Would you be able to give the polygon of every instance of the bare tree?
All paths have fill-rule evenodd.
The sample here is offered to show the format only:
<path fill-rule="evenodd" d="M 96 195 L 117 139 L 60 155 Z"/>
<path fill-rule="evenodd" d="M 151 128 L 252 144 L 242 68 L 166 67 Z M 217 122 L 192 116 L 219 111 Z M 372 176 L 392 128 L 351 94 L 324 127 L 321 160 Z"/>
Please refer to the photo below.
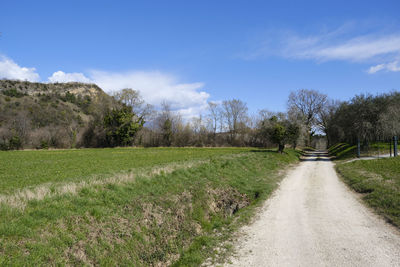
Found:
<path fill-rule="evenodd" d="M 20 139 L 23 145 L 28 142 L 28 139 L 29 133 L 31 129 L 31 123 L 26 113 L 22 113 L 20 114 L 19 114 L 13 119 L 12 124 L 12 128 Z"/>
<path fill-rule="evenodd" d="M 197 116 L 199 117 L 193 117 L 191 122 L 193 134 L 195 135 L 195 145 L 197 146 L 201 146 L 205 145 L 207 137 L 207 130 L 204 124 L 204 121 L 202 115 Z"/>
<path fill-rule="evenodd" d="M 288 100 L 288 106 L 289 112 L 293 112 L 299 114 L 303 122 L 306 126 L 309 134 L 308 145 L 312 144 L 311 143 L 311 139 L 316 130 L 317 124 L 317 118 L 321 109 L 322 109 L 325 104 L 327 100 L 327 96 L 314 90 L 302 89 L 291 93 Z"/>
<path fill-rule="evenodd" d="M 131 89 L 132 88 L 126 88 L 119 91 L 117 92 L 113 95 L 115 99 L 119 101 L 132 108 L 133 111 L 137 116 L 147 120 L 152 113 L 153 109 L 152 105 L 148 104 L 147 105 L 141 96 L 139 91 Z"/>
<path fill-rule="evenodd" d="M 266 109 L 261 109 L 263 110 L 259 110 L 258 113 L 259 121 L 264 121 L 270 118 L 275 115 L 274 112 L 272 112 Z"/>
<path fill-rule="evenodd" d="M 210 120 L 211 124 L 211 127 L 213 135 L 214 141 L 218 127 L 218 123 L 220 123 L 220 121 L 221 113 L 222 113 L 220 105 L 218 103 L 209 101 L 211 102 L 208 102 L 208 109 L 209 113 L 208 116 Z"/>
<path fill-rule="evenodd" d="M 173 131 L 176 118 L 171 109 L 171 108 L 170 104 L 165 101 L 161 103 L 161 110 L 158 114 L 157 118 L 156 119 L 157 128 L 160 130 L 161 134 L 161 141 L 162 145 L 167 146 L 171 146 L 172 142 L 173 135 Z"/>
<path fill-rule="evenodd" d="M 332 144 L 331 131 L 330 127 L 331 128 L 333 127 L 332 122 L 334 116 L 340 104 L 340 102 L 339 101 L 331 100 L 327 100 L 324 106 L 319 110 L 318 115 L 316 119 L 318 128 L 325 134 L 328 148 Z"/>
<path fill-rule="evenodd" d="M 233 100 L 227 100 L 223 101 L 222 105 L 224 113 L 224 117 L 226 121 L 230 136 L 230 143 L 232 144 L 240 130 L 245 126 L 247 118 L 247 113 L 248 109 L 246 103 L 240 100 L 236 99 L 231 99 Z"/>

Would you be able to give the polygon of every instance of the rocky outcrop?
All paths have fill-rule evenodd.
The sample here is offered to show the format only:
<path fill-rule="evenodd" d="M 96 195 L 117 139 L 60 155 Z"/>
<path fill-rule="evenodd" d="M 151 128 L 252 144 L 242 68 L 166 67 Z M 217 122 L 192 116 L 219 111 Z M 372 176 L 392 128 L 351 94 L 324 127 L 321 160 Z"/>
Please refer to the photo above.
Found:
<path fill-rule="evenodd" d="M 100 94 L 104 94 L 103 90 L 95 84 L 80 83 L 76 82 L 62 83 L 37 83 L 25 81 L 13 80 L 0 80 L 0 92 L 3 91 L 16 90 L 16 92 L 25 95 L 35 96 L 39 94 L 55 94 L 64 95 L 68 92 L 72 94 L 76 95 L 95 97 Z"/>

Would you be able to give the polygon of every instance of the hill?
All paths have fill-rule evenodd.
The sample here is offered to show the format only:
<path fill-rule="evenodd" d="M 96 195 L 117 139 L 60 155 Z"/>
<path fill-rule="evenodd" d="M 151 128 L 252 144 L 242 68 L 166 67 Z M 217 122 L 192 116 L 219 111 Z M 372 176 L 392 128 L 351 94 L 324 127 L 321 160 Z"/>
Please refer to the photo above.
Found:
<path fill-rule="evenodd" d="M 25 81 L 7 80 L 0 80 L 0 149 L 37 148 L 45 148 L 49 147 L 64 148 L 68 148 L 80 146 L 91 146 L 92 140 L 88 140 L 87 134 L 85 140 L 85 133 L 95 126 L 95 122 L 100 120 L 107 110 L 111 108 L 119 105 L 113 98 L 105 93 L 101 88 L 94 84 L 76 83 L 34 83 Z"/>

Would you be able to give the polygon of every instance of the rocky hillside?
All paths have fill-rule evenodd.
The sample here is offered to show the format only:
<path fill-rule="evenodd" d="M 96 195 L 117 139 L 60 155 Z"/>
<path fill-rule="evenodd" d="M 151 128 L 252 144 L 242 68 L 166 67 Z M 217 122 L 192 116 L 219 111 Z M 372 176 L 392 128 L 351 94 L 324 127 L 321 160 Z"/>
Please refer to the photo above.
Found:
<path fill-rule="evenodd" d="M 64 95 L 68 92 L 75 95 L 84 97 L 85 96 L 95 97 L 100 94 L 104 94 L 103 90 L 95 84 L 89 84 L 73 82 L 65 83 L 36 83 L 24 81 L 10 80 L 0 80 L 0 92 L 7 95 L 13 92 L 17 94 L 24 95 L 35 96 L 39 94 L 43 94 Z"/>
<path fill-rule="evenodd" d="M 0 80 L 0 149 L 33 148 L 42 148 L 49 147 L 66 148 L 80 146 L 84 145 L 85 133 L 96 121 L 100 120 L 104 113 L 111 107 L 118 105 L 115 100 L 95 84 L 73 83 L 33 83 L 24 81 L 6 80 Z"/>

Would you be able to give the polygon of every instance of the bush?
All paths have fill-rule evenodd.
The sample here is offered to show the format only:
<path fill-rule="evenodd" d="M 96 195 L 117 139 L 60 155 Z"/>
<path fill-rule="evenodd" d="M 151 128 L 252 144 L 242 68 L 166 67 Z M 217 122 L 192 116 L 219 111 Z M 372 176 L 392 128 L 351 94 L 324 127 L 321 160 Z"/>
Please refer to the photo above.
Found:
<path fill-rule="evenodd" d="M 6 151 L 4 150 L 9 150 L 8 145 L 4 142 L 0 142 L 0 150 Z"/>
<path fill-rule="evenodd" d="M 9 141 L 9 148 L 10 150 L 21 149 L 22 147 L 22 142 L 20 137 L 18 136 L 12 136 L 10 140 Z"/>
<path fill-rule="evenodd" d="M 106 137 L 107 145 L 111 147 L 118 146 L 127 146 L 132 145 L 134 138 L 136 134 L 143 126 L 144 122 L 143 118 L 137 118 L 130 107 L 125 106 L 119 109 L 113 109 L 107 113 L 105 117 L 103 122 L 106 133 Z"/>
<path fill-rule="evenodd" d="M 40 142 L 40 147 L 38 148 L 43 149 L 48 149 L 49 147 L 49 145 L 47 141 L 43 140 Z"/>
<path fill-rule="evenodd" d="M 10 89 L 2 91 L 3 94 L 9 97 L 15 97 L 19 98 L 24 96 L 27 95 L 19 91 L 14 88 L 15 89 Z"/>

